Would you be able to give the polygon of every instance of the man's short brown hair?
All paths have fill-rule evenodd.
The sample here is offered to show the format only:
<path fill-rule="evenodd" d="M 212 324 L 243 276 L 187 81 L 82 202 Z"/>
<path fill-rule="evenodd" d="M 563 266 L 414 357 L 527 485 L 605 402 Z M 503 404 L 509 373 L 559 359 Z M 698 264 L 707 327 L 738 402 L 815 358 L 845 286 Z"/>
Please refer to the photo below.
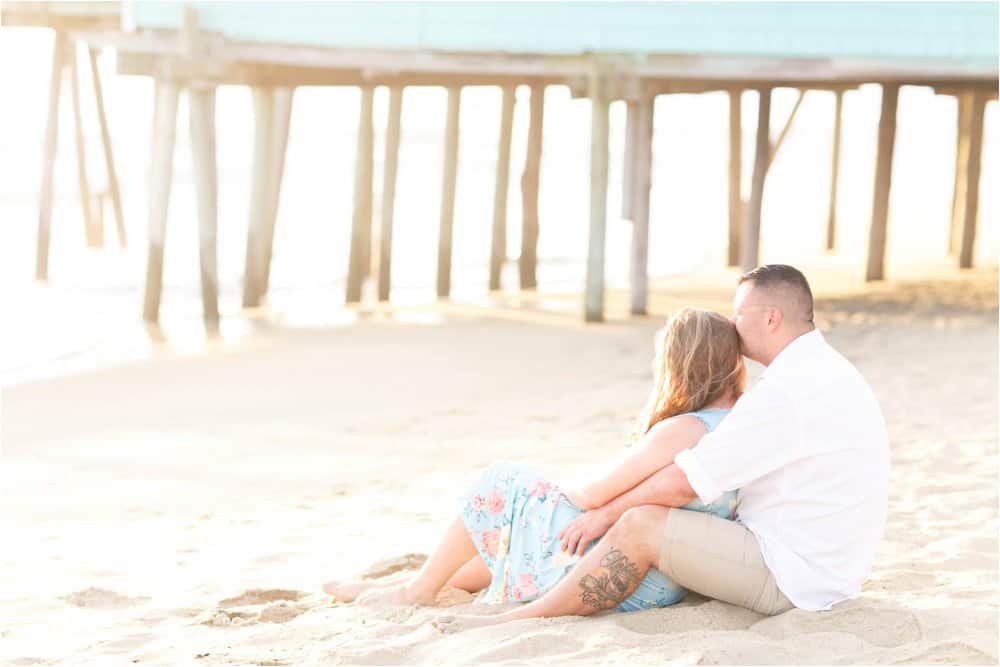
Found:
<path fill-rule="evenodd" d="M 756 268 L 742 275 L 737 283 L 741 285 L 748 282 L 752 283 L 754 287 L 785 292 L 794 299 L 801 308 L 803 316 L 808 323 L 813 322 L 813 297 L 808 281 L 800 271 L 792 266 L 780 264 L 768 264 Z"/>

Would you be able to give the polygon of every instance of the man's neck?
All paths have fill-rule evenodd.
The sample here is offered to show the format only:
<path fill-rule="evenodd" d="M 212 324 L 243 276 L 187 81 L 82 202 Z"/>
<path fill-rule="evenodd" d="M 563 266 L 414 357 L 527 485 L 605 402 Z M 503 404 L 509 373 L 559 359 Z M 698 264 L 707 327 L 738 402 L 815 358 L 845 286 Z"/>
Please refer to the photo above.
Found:
<path fill-rule="evenodd" d="M 815 326 L 811 325 L 807 328 L 801 328 L 782 337 L 780 345 L 776 346 L 766 361 L 761 360 L 764 366 L 770 366 L 773 362 L 789 345 L 802 336 L 815 330 Z"/>

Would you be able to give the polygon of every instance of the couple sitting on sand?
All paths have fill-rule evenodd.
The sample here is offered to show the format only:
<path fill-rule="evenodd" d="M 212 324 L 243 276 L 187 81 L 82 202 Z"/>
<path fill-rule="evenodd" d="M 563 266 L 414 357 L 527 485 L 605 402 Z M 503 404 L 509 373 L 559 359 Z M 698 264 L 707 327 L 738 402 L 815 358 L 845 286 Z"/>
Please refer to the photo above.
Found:
<path fill-rule="evenodd" d="M 639 439 L 619 462 L 578 490 L 562 489 L 519 464 L 497 463 L 463 497 L 459 515 L 416 576 L 390 582 L 328 582 L 323 590 L 340 600 L 371 604 L 432 604 L 443 585 L 480 593 L 478 602 L 527 602 L 503 614 L 443 617 L 434 624 L 446 631 L 528 618 L 591 614 L 606 609 L 638 610 L 675 604 L 689 590 L 770 616 L 790 609 L 823 610 L 857 595 L 870 567 L 886 521 L 889 454 L 885 424 L 872 390 L 853 365 L 833 349 L 814 326 L 812 293 L 803 273 L 787 265 L 764 265 L 744 275 L 738 283 L 732 319 L 710 311 L 683 309 L 658 334 L 654 385 L 639 424 Z M 744 355 L 768 367 L 753 388 L 744 394 Z"/>

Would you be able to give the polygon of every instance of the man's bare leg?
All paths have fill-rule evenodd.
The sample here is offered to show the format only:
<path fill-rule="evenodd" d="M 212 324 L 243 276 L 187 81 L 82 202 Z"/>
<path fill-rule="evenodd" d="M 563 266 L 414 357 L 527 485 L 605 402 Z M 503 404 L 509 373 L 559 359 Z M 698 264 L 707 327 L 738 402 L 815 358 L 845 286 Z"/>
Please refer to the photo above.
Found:
<path fill-rule="evenodd" d="M 378 606 L 387 605 L 433 605 L 437 594 L 446 583 L 464 566 L 473 558 L 478 557 L 478 553 L 460 516 L 453 521 L 436 550 L 431 554 L 418 573 L 410 581 L 382 588 L 373 588 L 359 595 L 357 599 L 359 604 Z"/>
<path fill-rule="evenodd" d="M 655 566 L 658 561 L 663 528 L 669 509 L 665 507 L 648 505 L 634 508 L 626 512 L 593 549 L 584 556 L 562 581 L 540 598 L 514 610 L 490 616 L 444 616 L 433 623 L 441 630 L 448 632 L 530 618 L 591 614 L 616 607 L 636 589 L 649 568 Z"/>

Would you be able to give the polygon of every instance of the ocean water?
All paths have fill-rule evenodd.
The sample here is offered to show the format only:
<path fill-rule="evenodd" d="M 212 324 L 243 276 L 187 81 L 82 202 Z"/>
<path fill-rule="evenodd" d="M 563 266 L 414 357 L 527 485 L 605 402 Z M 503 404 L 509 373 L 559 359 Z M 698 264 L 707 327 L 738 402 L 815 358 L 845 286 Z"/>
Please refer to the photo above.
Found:
<path fill-rule="evenodd" d="M 52 34 L 44 29 L 3 28 L 0 37 L 0 259 L 4 321 L 0 369 L 7 382 L 149 354 L 157 342 L 140 323 L 146 256 L 147 191 L 154 87 L 149 78 L 116 75 L 112 50 L 99 57 L 128 235 L 128 248 L 118 248 L 110 204 L 104 212 L 106 248 L 86 248 L 78 188 L 69 79 L 63 79 L 48 285 L 33 282 Z M 333 321 L 351 321 L 341 310 L 348 258 L 359 90 L 345 88 L 301 88 L 296 92 L 275 239 L 268 312 L 289 314 L 322 313 Z M 727 241 L 728 100 L 725 94 L 659 96 L 655 105 L 649 270 L 652 277 L 684 274 L 724 263 Z M 941 259 L 946 255 L 955 155 L 956 100 L 914 86 L 900 92 L 886 267 L 891 278 L 894 263 Z M 589 102 L 571 99 L 567 88 L 554 85 L 546 91 L 540 199 L 539 290 L 582 293 L 589 230 Z M 434 302 L 446 93 L 443 88 L 413 87 L 405 91 L 395 210 L 392 301 L 402 305 Z M 769 173 L 764 198 L 761 262 L 808 263 L 824 257 L 831 160 L 834 94 L 810 91 Z M 486 295 L 501 90 L 469 86 L 462 93 L 459 168 L 453 239 L 452 298 L 457 301 L 482 299 Z M 249 331 L 240 313 L 252 157 L 253 115 L 249 89 L 224 85 L 217 95 L 219 198 L 218 259 L 223 336 L 237 340 Z M 165 256 L 161 322 L 175 348 L 202 346 L 196 211 L 185 96 L 180 103 Z M 845 94 L 838 205 L 838 256 L 863 272 L 870 215 L 880 88 L 871 84 Z M 627 288 L 631 223 L 620 217 L 625 124 L 625 103 L 612 104 L 606 266 L 607 286 Z M 1000 238 L 997 181 L 997 104 L 987 107 L 976 262 L 996 264 Z M 508 200 L 508 261 L 503 274 L 503 289 L 516 290 L 521 218 L 520 176 L 524 161 L 529 89 L 517 90 Z M 92 193 L 107 185 L 87 58 L 79 49 L 87 167 Z M 388 90 L 378 89 L 375 98 L 375 224 L 378 228 Z M 743 193 L 749 194 L 758 95 L 749 91 L 743 97 Z M 777 89 L 772 102 L 772 137 L 778 134 L 795 101 L 795 90 Z"/>

